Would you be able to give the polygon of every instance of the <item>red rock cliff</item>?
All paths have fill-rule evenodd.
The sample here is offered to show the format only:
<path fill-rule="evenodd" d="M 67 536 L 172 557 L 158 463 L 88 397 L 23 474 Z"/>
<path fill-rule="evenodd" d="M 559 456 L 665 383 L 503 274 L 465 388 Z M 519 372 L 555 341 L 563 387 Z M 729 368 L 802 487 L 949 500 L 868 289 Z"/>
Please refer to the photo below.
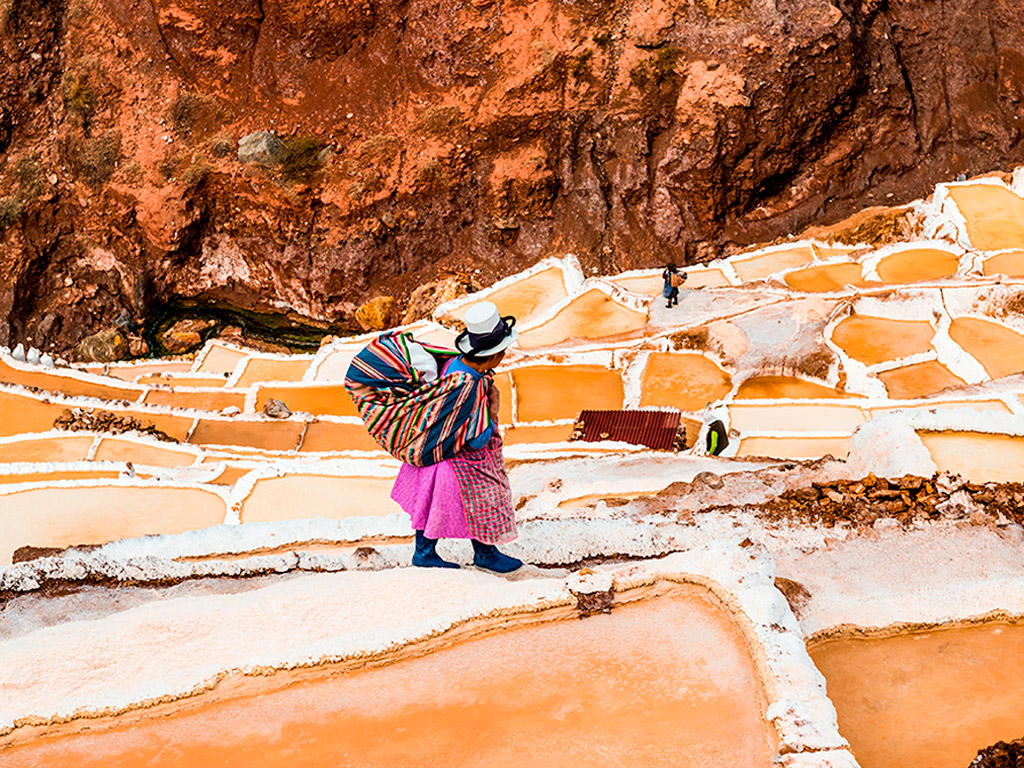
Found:
<path fill-rule="evenodd" d="M 840 218 L 860 206 L 916 198 L 937 180 L 1021 163 L 1024 79 L 1024 3 L 1019 0 L 909 0 L 902 2 L 795 0 L 537 0 L 531 3 L 496 0 L 0 0 L 0 343 L 31 342 L 60 351 L 120 318 L 144 319 L 171 300 L 192 299 L 349 325 L 357 303 L 382 292 L 400 297 L 440 275 L 460 273 L 483 283 L 551 253 L 573 252 L 600 271 L 709 257 L 726 249 Z M 285 143 L 273 166 L 242 164 L 236 154 L 238 138 L 257 130 L 274 131 Z"/>

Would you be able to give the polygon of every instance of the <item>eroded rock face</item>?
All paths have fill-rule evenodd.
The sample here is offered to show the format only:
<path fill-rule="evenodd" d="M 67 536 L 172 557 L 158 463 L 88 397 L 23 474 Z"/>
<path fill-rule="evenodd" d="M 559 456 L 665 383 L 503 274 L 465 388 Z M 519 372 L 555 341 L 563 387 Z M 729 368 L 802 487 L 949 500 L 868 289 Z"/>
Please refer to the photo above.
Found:
<path fill-rule="evenodd" d="M 493 3 L 289 0 L 153 0 L 79 0 L 75 3 L 10 0 L 0 13 L 0 139 L 0 200 L 7 200 L 0 238 L 0 344 L 33 337 L 48 314 L 62 320 L 46 333 L 49 348 L 62 352 L 126 313 L 138 322 L 175 299 L 218 302 L 253 311 L 300 315 L 353 331 L 355 309 L 376 294 L 394 295 L 401 310 L 413 290 L 448 273 L 476 274 L 486 284 L 550 253 L 575 252 L 586 267 L 604 271 L 709 258 L 731 248 L 837 220 L 862 206 L 913 199 L 936 181 L 1016 165 L 1024 159 L 1018 104 L 1024 91 L 1024 37 L 1019 4 L 980 0 L 903 3 L 741 0 Z M 269 130 L 283 140 L 271 169 L 238 162 L 238 139 Z"/>

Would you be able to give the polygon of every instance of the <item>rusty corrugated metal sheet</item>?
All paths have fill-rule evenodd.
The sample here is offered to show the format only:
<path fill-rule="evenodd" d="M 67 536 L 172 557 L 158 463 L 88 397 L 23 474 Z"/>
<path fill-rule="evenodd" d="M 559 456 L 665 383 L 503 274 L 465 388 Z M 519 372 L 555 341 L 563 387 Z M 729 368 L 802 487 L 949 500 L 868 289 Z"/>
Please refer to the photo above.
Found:
<path fill-rule="evenodd" d="M 578 439 L 590 442 L 605 440 L 619 441 L 648 447 L 657 450 L 672 450 L 680 422 L 680 413 L 676 411 L 634 411 L 584 410 L 580 415 L 577 424 L 580 435 Z"/>

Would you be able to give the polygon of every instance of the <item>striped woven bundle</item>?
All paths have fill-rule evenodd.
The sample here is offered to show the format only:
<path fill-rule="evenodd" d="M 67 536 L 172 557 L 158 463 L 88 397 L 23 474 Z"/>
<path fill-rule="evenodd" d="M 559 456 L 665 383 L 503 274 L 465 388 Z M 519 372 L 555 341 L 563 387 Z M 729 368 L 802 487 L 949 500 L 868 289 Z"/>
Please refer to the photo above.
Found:
<path fill-rule="evenodd" d="M 408 346 L 414 339 L 410 333 L 390 331 L 375 339 L 356 355 L 348 370 L 345 385 L 370 433 L 383 449 L 400 461 L 418 466 L 428 466 L 453 457 L 472 439 L 483 433 L 487 426 L 487 394 L 490 377 L 475 378 L 465 373 L 453 373 L 427 383 L 422 373 L 413 367 Z M 454 356 L 459 353 L 419 342 L 430 353 L 441 358 Z"/>

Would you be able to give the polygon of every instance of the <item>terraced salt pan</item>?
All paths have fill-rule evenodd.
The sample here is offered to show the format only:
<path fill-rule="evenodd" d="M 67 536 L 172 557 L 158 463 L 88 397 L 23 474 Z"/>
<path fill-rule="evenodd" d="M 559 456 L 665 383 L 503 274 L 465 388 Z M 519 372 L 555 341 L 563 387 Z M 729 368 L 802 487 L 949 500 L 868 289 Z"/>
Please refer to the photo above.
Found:
<path fill-rule="evenodd" d="M 920 431 L 919 436 L 939 470 L 956 473 L 974 482 L 1021 482 L 1024 463 L 1024 437 L 966 431 Z"/>
<path fill-rule="evenodd" d="M 983 264 L 983 274 L 987 276 L 1002 274 L 1017 277 L 1024 276 L 1024 250 L 1011 250 L 988 257 Z"/>
<path fill-rule="evenodd" d="M 990 183 L 952 184 L 947 186 L 948 194 L 965 220 L 967 233 L 970 243 L 978 250 L 1001 250 L 1021 247 L 1024 243 L 1024 200 L 1002 184 Z"/>
<path fill-rule="evenodd" d="M 312 358 L 261 358 L 253 356 L 248 359 L 228 382 L 230 386 L 238 388 L 245 388 L 258 383 L 266 382 L 301 381 L 309 368 Z"/>
<path fill-rule="evenodd" d="M 791 376 L 757 376 L 746 380 L 739 386 L 735 395 L 735 399 L 803 399 L 844 398 L 852 396 L 819 383 Z"/>
<path fill-rule="evenodd" d="M 380 447 L 370 436 L 362 423 L 344 423 L 322 420 L 311 422 L 307 424 L 298 450 L 303 453 L 311 453 L 318 452 L 335 453 L 339 451 L 369 451 L 382 454 Z"/>
<path fill-rule="evenodd" d="M 998 378 L 1024 371 L 1024 336 L 998 323 L 978 318 L 961 317 L 953 320 L 949 329 L 950 337 L 973 357 L 979 361 L 991 378 Z"/>
<path fill-rule="evenodd" d="M 840 732 L 849 740 L 854 755 L 863 768 L 888 768 L 895 765 L 958 768 L 969 765 L 979 750 L 998 741 L 1010 741 L 1019 737 L 1024 701 L 1024 687 L 1018 683 L 1024 673 L 1024 627 L 997 623 L 875 638 L 844 638 L 811 645 L 810 655 L 827 680 L 829 695 L 838 712 Z"/>
<path fill-rule="evenodd" d="M 494 302 L 502 315 L 511 315 L 516 317 L 518 323 L 525 324 L 542 314 L 568 296 L 562 270 L 558 267 L 550 267 L 541 271 L 490 292 L 486 299 Z M 464 304 L 446 313 L 455 320 L 461 320 L 469 304 Z"/>
<path fill-rule="evenodd" d="M 233 407 L 243 410 L 247 398 L 245 392 L 235 391 L 225 391 L 207 388 L 203 389 L 195 389 L 176 386 L 173 390 L 161 388 L 148 389 L 141 402 L 148 405 L 161 405 L 187 409 L 211 411 L 220 411 Z"/>
<path fill-rule="evenodd" d="M 0 357 L 0 381 L 10 384 L 36 388 L 51 392 L 60 393 L 70 396 L 91 397 L 109 400 L 125 400 L 134 401 L 142 394 L 143 389 L 137 385 L 122 383 L 115 379 L 97 377 L 90 374 L 67 373 L 44 369 L 34 365 Z"/>
<path fill-rule="evenodd" d="M 243 500 L 241 522 L 276 521 L 316 517 L 339 519 L 355 516 L 379 516 L 400 513 L 402 509 L 389 497 L 394 481 L 393 477 L 325 476 L 295 474 L 282 477 L 261 479 L 256 482 L 250 494 Z"/>
<path fill-rule="evenodd" d="M 156 362 L 142 361 L 134 361 L 126 363 L 96 364 L 75 367 L 93 374 L 108 376 L 132 383 L 139 377 L 151 375 L 187 373 L 192 370 L 193 363 L 189 360 L 161 360 Z"/>
<path fill-rule="evenodd" d="M 37 432 L 45 432 L 51 429 L 55 420 L 63 411 L 62 407 L 54 403 L 44 402 L 42 398 L 32 397 L 17 391 L 0 390 L 0 413 L 4 413 L 4 418 L 0 420 L 0 436 L 11 436 Z"/>
<path fill-rule="evenodd" d="M 735 402 L 729 406 L 730 426 L 744 433 L 817 431 L 849 434 L 866 420 L 865 414 L 859 406 L 834 403 L 745 403 Z"/>
<path fill-rule="evenodd" d="M 515 389 L 515 417 L 517 422 L 541 422 L 562 419 L 574 419 L 583 409 L 616 410 L 623 408 L 624 389 L 622 379 L 618 372 L 591 365 L 570 366 L 530 366 L 512 369 L 511 374 Z"/>
<path fill-rule="evenodd" d="M 551 317 L 528 329 L 521 332 L 518 342 L 520 349 L 533 349 L 551 346 L 574 340 L 594 340 L 625 336 L 638 331 L 646 325 L 647 314 L 617 301 L 607 292 L 595 286 L 574 297 Z"/>
<path fill-rule="evenodd" d="M 481 300 L 495 301 L 501 313 L 515 316 L 520 327 L 534 322 L 562 301 L 578 293 L 583 283 L 583 276 L 578 262 L 574 256 L 568 255 L 562 258 L 547 258 L 519 274 L 508 277 L 481 291 L 442 304 L 434 310 L 433 316 L 440 321 L 450 323 L 460 321 L 468 307 Z"/>
<path fill-rule="evenodd" d="M 853 358 L 868 365 L 872 365 L 927 352 L 931 347 L 934 330 L 929 322 L 882 318 L 855 314 L 843 320 L 834 327 L 832 335 L 833 342 Z"/>
<path fill-rule="evenodd" d="M 930 360 L 876 373 L 879 379 L 883 382 L 890 398 L 899 400 L 925 397 L 942 391 L 946 389 L 964 386 L 966 382 L 954 374 L 940 362 Z"/>
<path fill-rule="evenodd" d="M 488 764 L 554 766 L 596 761 L 604 765 L 676 766 L 679 761 L 732 768 L 770 766 L 776 749 L 774 734 L 764 720 L 764 696 L 741 632 L 704 589 L 690 587 L 582 621 L 562 621 L 508 631 L 382 667 L 298 681 L 286 689 L 202 706 L 195 710 L 110 729 L 100 734 L 52 737 L 9 751 L 4 762 L 12 767 L 34 765 L 151 765 L 237 761 L 258 767 L 288 763 L 347 765 L 435 765 L 438 753 L 451 762 L 470 764 L 486 754 Z"/>
<path fill-rule="evenodd" d="M 52 466 L 40 471 L 19 471 L 27 465 L 11 464 L 0 465 L 0 484 L 8 485 L 13 484 L 35 484 L 47 482 L 106 479 L 119 477 L 123 469 L 123 465 L 116 468 L 105 468 L 98 466 L 94 468 L 82 468 L 73 464 L 67 469 Z M 29 463 L 28 467 L 35 466 Z"/>
<path fill-rule="evenodd" d="M 755 255 L 748 257 L 742 255 L 731 258 L 729 263 L 743 282 L 751 282 L 796 267 L 802 266 L 814 260 L 816 256 L 813 246 L 809 243 L 792 246 L 784 246 L 772 247 L 759 250 Z"/>
<path fill-rule="evenodd" d="M 641 384 L 642 392 L 640 406 L 667 406 L 686 411 L 697 411 L 725 396 L 732 388 L 731 376 L 704 355 L 684 353 L 652 353 L 649 357 L 643 372 Z"/>
<path fill-rule="evenodd" d="M 939 523 L 908 531 L 880 527 L 871 535 L 834 538 L 826 547 L 784 549 L 776 554 L 776 575 L 801 583 L 810 596 L 800 611 L 800 624 L 811 642 L 810 651 L 828 681 L 829 694 L 837 707 L 841 732 L 850 740 L 856 756 L 865 768 L 884 765 L 967 765 L 978 749 L 1008 735 L 999 722 L 1019 729 L 1022 693 L 1018 681 L 1024 661 L 1024 629 L 1001 627 L 998 622 L 1024 615 L 1024 579 L 1020 568 L 1020 529 Z M 987 620 L 996 621 L 971 630 L 922 631 L 938 625 Z M 856 639 L 864 635 L 888 639 Z"/>
<path fill-rule="evenodd" d="M 195 452 L 173 444 L 159 444 L 154 441 L 148 442 L 106 436 L 98 439 L 90 459 L 97 461 L 130 461 L 137 464 L 154 467 L 176 467 L 189 466 L 195 463 L 197 455 Z"/>
<path fill-rule="evenodd" d="M 892 284 L 901 284 L 928 281 L 950 276 L 956 273 L 959 265 L 959 254 L 945 249 L 935 248 L 913 247 L 911 248 L 900 248 L 882 258 L 875 267 L 878 277 L 884 282 Z"/>
<path fill-rule="evenodd" d="M 160 486 L 152 487 L 122 487 L 116 480 L 81 481 L 67 487 L 30 488 L 23 490 L 0 488 L 0 566 L 11 564 L 13 551 L 21 546 L 64 547 L 79 544 L 97 544 L 119 539 L 159 533 L 179 533 L 220 524 L 225 520 L 226 506 L 223 496 L 200 488 Z"/>
<path fill-rule="evenodd" d="M 847 262 L 839 262 L 819 265 L 787 272 L 784 276 L 785 283 L 795 290 L 806 292 L 830 292 L 851 286 L 858 287 L 865 286 L 866 282 L 862 276 L 862 268 L 859 263 Z"/>
<path fill-rule="evenodd" d="M 94 442 L 94 435 L 76 435 L 64 433 L 52 433 L 38 436 L 14 436 L 0 439 L 0 462 L 55 462 L 85 460 L 89 454 Z"/>
<path fill-rule="evenodd" d="M 769 457 L 799 460 L 820 458 L 829 455 L 844 460 L 850 452 L 850 438 L 846 436 L 824 436 L 802 437 L 789 435 L 785 436 L 765 436 L 742 437 L 735 455 L 742 457 Z"/>
<path fill-rule="evenodd" d="M 251 353 L 237 347 L 219 342 L 213 341 L 207 343 L 197 356 L 191 370 L 195 372 L 226 374 L 232 374 L 238 365 L 249 358 Z"/>
<path fill-rule="evenodd" d="M 136 383 L 143 385 L 170 386 L 175 387 L 198 387 L 202 388 L 215 387 L 223 387 L 226 382 L 226 377 L 220 374 L 201 375 L 173 374 L 154 374 L 141 376 L 136 379 Z"/>
<path fill-rule="evenodd" d="M 302 383 L 291 385 L 257 385 L 255 397 L 255 410 L 261 412 L 267 400 L 272 398 L 282 401 L 294 412 L 304 412 L 316 415 L 359 416 L 354 403 L 342 384 L 320 384 Z"/>

